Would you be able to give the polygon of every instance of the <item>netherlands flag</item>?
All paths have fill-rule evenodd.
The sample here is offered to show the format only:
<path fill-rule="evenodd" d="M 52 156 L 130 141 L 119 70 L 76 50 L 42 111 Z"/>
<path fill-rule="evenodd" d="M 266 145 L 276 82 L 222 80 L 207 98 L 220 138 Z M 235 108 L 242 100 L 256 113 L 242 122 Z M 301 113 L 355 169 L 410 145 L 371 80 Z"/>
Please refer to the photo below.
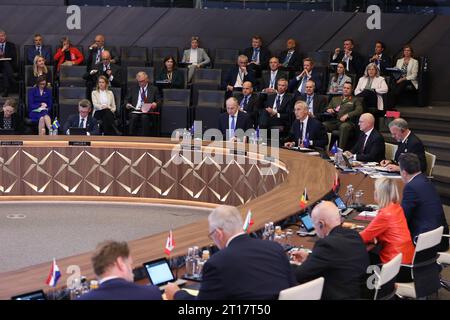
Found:
<path fill-rule="evenodd" d="M 61 274 L 59 270 L 59 267 L 57 266 L 55 258 L 54 257 L 53 261 L 48 277 L 46 281 L 46 284 L 53 287 L 56 287 L 57 282 L 61 276 Z"/>

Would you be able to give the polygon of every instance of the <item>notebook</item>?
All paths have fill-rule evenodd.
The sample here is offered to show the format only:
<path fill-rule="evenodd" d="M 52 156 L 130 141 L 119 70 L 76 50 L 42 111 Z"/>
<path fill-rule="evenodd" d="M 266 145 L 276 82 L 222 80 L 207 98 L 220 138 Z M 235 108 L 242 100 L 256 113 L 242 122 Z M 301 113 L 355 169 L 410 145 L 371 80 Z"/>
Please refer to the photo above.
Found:
<path fill-rule="evenodd" d="M 173 282 L 179 286 L 185 285 L 187 281 L 182 279 L 176 279 L 172 271 L 166 258 L 161 258 L 155 260 L 144 263 L 143 265 L 148 277 L 150 282 L 154 285 L 159 287 L 161 291 L 165 290 L 166 286 L 169 282 Z"/>

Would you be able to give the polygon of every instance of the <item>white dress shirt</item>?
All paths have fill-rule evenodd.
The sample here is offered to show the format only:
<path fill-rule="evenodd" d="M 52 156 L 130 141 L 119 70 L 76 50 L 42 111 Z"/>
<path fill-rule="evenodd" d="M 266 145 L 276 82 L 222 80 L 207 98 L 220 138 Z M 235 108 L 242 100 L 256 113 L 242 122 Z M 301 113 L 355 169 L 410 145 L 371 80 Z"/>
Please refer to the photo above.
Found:
<path fill-rule="evenodd" d="M 194 64 L 192 65 L 197 65 L 198 63 L 198 49 L 192 49 L 191 47 L 190 51 L 189 60 L 188 62 Z"/>
<path fill-rule="evenodd" d="M 141 92 L 142 88 L 140 87 L 139 86 L 139 91 L 138 98 L 137 102 L 136 109 L 140 110 L 144 103 L 144 101 L 142 101 L 141 96 Z M 146 97 L 147 93 L 148 86 L 147 84 L 144 88 L 145 95 Z"/>

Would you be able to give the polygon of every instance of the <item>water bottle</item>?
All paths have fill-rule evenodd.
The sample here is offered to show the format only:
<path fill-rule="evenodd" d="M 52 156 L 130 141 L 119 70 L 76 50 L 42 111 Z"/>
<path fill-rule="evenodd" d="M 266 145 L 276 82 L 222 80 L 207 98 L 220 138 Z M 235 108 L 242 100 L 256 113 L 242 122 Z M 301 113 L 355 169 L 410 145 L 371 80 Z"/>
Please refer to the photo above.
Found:
<path fill-rule="evenodd" d="M 49 134 L 50 136 L 54 135 L 54 130 L 51 126 L 49 129 Z"/>
<path fill-rule="evenodd" d="M 275 234 L 275 230 L 274 223 L 273 222 L 269 222 L 269 240 L 273 241 L 274 239 Z"/>
<path fill-rule="evenodd" d="M 270 234 L 270 230 L 269 223 L 265 223 L 265 226 L 264 231 L 262 236 L 263 240 L 269 240 Z"/>
<path fill-rule="evenodd" d="M 193 249 L 191 246 L 189 249 L 188 247 L 188 252 L 185 261 L 186 275 L 188 276 L 192 276 L 194 272 L 193 269 Z"/>
<path fill-rule="evenodd" d="M 201 260 L 200 258 L 198 262 L 196 274 L 198 275 L 198 278 L 201 278 L 202 274 L 203 267 L 206 262 L 209 258 L 210 254 L 208 250 L 203 250 Z"/>
<path fill-rule="evenodd" d="M 199 276 L 198 272 L 197 274 L 199 260 L 200 260 L 199 252 L 199 248 L 196 246 L 194 246 L 193 249 L 193 256 L 192 263 L 193 277 L 198 278 Z"/>
<path fill-rule="evenodd" d="M 352 184 L 348 184 L 346 188 L 345 199 L 347 207 L 353 205 L 353 195 L 354 191 L 353 186 Z"/>

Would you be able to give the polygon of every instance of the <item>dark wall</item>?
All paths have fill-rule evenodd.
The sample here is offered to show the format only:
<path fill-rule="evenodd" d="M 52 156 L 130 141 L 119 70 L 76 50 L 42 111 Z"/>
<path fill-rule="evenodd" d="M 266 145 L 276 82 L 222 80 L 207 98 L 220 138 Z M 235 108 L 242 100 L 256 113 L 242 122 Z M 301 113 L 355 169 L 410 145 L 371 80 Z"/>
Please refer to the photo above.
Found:
<path fill-rule="evenodd" d="M 196 35 L 200 37 L 202 45 L 213 53 L 215 48 L 233 48 L 242 49 L 250 45 L 252 35 L 259 34 L 272 52 L 277 53 L 284 47 L 287 38 L 293 37 L 299 41 L 301 51 L 329 50 L 333 51 L 336 46 L 342 46 L 343 39 L 350 37 L 355 40 L 359 52 L 365 56 L 371 53 L 376 40 L 380 39 L 385 42 L 391 55 L 398 54 L 403 43 L 411 42 L 417 55 L 429 56 L 432 86 L 431 99 L 437 101 L 450 101 L 450 91 L 442 78 L 450 73 L 450 65 L 447 60 L 450 55 L 450 16 L 391 14 L 382 14 L 381 30 L 368 30 L 366 26 L 368 15 L 364 13 L 276 11 L 210 9 L 206 10 L 172 8 L 81 7 L 81 30 L 68 30 L 66 26 L 66 6 L 0 6 L 1 17 L 0 28 L 5 29 L 10 40 L 20 45 L 32 43 L 33 33 L 38 32 L 44 35 L 47 43 L 56 45 L 63 35 L 68 35 L 74 44 L 80 44 L 87 46 L 92 43 L 94 36 L 99 33 L 106 34 L 107 42 L 118 47 L 134 45 L 150 47 L 173 46 L 181 49 L 187 47 L 191 36 Z M 6 1 L 0 0 L 0 4 Z"/>

